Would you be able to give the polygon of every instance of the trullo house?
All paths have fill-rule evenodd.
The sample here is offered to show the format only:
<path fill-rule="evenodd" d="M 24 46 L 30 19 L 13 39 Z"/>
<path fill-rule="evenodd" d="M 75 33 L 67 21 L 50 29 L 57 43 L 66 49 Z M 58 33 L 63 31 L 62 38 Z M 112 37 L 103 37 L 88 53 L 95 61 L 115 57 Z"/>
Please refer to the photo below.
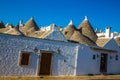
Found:
<path fill-rule="evenodd" d="M 86 16 L 85 18 L 82 22 L 77 29 L 73 23 L 72 19 L 65 29 L 61 29 L 61 27 L 54 25 L 56 24 L 51 24 L 50 26 L 44 27 L 39 28 L 36 23 L 34 19 L 32 17 L 26 24 L 22 24 L 22 21 L 20 21 L 20 25 L 15 27 L 9 24 L 5 25 L 2 23 L 0 23 L 0 76 L 39 76 L 43 75 L 58 76 L 70 76 L 89 75 L 110 74 L 119 74 L 120 72 L 120 48 L 118 45 L 119 42 L 115 42 L 120 40 L 117 37 L 116 40 L 112 38 L 110 38 L 106 40 L 106 38 L 102 39 L 98 38 L 98 37 Z"/>

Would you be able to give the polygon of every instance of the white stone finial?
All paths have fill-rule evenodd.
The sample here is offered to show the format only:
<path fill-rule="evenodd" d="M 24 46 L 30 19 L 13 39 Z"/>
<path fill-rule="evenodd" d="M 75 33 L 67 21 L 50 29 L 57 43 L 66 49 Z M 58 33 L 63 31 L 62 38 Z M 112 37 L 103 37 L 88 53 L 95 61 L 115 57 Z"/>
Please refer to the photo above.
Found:
<path fill-rule="evenodd" d="M 73 25 L 72 19 L 71 19 L 68 25 Z"/>
<path fill-rule="evenodd" d="M 32 20 L 35 18 L 32 16 L 31 19 Z"/>
<path fill-rule="evenodd" d="M 22 24 L 22 20 L 20 20 L 19 24 L 21 25 Z"/>
<path fill-rule="evenodd" d="M 95 32 L 98 32 L 98 28 L 96 28 Z"/>
<path fill-rule="evenodd" d="M 84 20 L 88 20 L 88 17 L 86 15 Z"/>
<path fill-rule="evenodd" d="M 8 26 L 10 24 L 8 23 L 4 26 Z"/>

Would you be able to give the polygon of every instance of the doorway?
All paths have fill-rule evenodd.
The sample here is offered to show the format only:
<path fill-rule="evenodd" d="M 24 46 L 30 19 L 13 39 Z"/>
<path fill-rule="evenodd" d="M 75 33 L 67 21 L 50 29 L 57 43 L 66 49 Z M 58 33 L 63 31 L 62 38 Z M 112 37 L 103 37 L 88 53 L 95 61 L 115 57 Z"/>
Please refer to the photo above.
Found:
<path fill-rule="evenodd" d="M 101 57 L 100 66 L 100 72 L 102 73 L 106 73 L 107 71 L 107 59 L 108 55 L 103 53 L 101 53 Z"/>
<path fill-rule="evenodd" d="M 40 75 L 50 75 L 51 73 L 51 65 L 52 57 L 52 53 L 41 53 L 40 65 L 39 74 Z"/>

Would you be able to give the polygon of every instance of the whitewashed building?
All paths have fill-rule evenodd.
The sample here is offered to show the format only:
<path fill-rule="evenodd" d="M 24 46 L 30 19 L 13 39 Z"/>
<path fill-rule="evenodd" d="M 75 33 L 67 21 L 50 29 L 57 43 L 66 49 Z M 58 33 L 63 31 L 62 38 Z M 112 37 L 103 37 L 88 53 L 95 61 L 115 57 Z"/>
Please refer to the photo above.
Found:
<path fill-rule="evenodd" d="M 0 75 L 3 76 L 37 76 L 42 75 L 61 76 L 70 76 L 85 75 L 94 74 L 92 75 L 101 74 L 116 74 L 120 73 L 120 68 L 119 70 L 120 64 L 120 48 L 118 47 L 113 39 L 108 42 L 109 43 L 105 45 L 104 48 L 97 47 L 93 47 L 85 45 L 74 43 L 66 42 L 66 40 L 56 41 L 52 40 L 40 39 L 25 37 L 9 35 L 4 34 L 0 34 L 0 46 L 1 44 L 0 51 Z M 113 47 L 109 45 L 114 45 L 114 47 Z"/>
<path fill-rule="evenodd" d="M 105 32 L 99 31 L 96 29 L 96 33 L 98 37 L 111 38 L 113 38 L 120 37 L 120 34 L 117 32 L 111 32 L 111 27 L 106 27 Z"/>
<path fill-rule="evenodd" d="M 100 43 L 98 46 L 98 44 L 93 46 L 91 45 L 73 42 L 66 39 L 66 38 L 57 26 L 52 25 L 53 28 L 49 30 L 48 31 L 41 34 L 41 29 L 40 31 L 36 31 L 32 34 L 30 35 L 31 37 L 29 37 L 21 35 L 14 35 L 4 34 L 0 33 L 0 76 L 39 76 L 43 75 L 58 76 L 70 76 L 89 75 L 110 74 L 119 74 L 120 72 L 120 49 L 114 39 L 111 39 L 109 40 L 103 45 L 99 47 Z M 39 35 L 42 35 L 38 38 L 35 38 L 33 35 L 32 37 L 33 34 Z M 86 38 L 82 38 L 85 39 L 86 41 Z M 70 26 L 72 25 L 71 23 Z"/>

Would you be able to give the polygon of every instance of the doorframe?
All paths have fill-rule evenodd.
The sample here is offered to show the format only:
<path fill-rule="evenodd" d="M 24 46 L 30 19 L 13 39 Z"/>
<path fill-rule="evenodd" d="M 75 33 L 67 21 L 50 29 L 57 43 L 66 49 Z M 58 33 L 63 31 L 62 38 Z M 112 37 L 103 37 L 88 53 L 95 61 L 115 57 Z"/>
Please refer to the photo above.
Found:
<path fill-rule="evenodd" d="M 51 53 L 52 55 L 51 59 L 51 63 L 50 68 L 51 66 L 50 71 L 50 75 L 47 76 L 51 76 L 52 75 L 52 71 L 53 61 L 53 55 L 54 51 L 42 50 L 39 51 L 39 56 L 37 57 L 39 57 L 37 61 L 37 74 L 36 72 L 37 76 L 42 76 L 40 75 L 39 74 L 40 70 L 41 58 L 42 53 L 49 53 L 47 54 Z"/>
<path fill-rule="evenodd" d="M 101 53 L 100 60 L 100 69 L 99 67 L 100 73 L 105 74 L 107 73 L 108 66 L 108 54 L 106 53 Z M 106 71 L 102 72 L 101 69 L 101 58 L 102 54 L 105 54 L 107 57 L 106 56 L 106 61 L 105 65 Z"/>

